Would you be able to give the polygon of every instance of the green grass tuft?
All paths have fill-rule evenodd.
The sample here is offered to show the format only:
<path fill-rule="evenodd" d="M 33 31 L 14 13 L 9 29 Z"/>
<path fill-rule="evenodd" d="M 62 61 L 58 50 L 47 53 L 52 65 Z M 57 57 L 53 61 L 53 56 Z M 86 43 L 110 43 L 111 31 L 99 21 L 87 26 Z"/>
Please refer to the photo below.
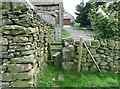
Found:
<path fill-rule="evenodd" d="M 66 30 L 62 29 L 61 33 L 62 37 L 62 38 L 66 38 L 70 36 L 70 33 Z"/>
<path fill-rule="evenodd" d="M 71 71 L 67 71 L 60 69 L 58 69 L 52 66 L 48 65 L 45 71 L 43 76 L 41 76 L 38 82 L 37 87 L 118 87 L 118 74 L 111 72 L 103 72 L 102 74 L 98 73 L 94 73 L 87 71 L 83 71 L 79 73 L 76 72 L 76 69 Z M 65 79 L 66 80 L 62 81 L 57 80 L 59 74 L 63 74 L 65 78 Z M 56 80 L 53 80 L 54 79 Z"/>

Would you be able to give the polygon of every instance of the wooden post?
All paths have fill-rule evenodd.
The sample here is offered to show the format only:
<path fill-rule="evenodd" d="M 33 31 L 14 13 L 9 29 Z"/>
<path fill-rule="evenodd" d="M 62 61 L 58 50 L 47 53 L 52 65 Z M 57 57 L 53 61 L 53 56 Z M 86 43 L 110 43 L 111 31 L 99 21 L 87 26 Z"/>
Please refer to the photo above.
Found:
<path fill-rule="evenodd" d="M 78 54 L 79 52 L 78 59 L 78 67 L 77 72 L 80 72 L 81 66 L 82 54 L 83 42 L 83 38 L 80 38 L 79 47 Z"/>
<path fill-rule="evenodd" d="M 51 48 L 50 45 L 52 44 L 48 43 L 48 59 L 51 60 L 52 58 L 51 52 Z"/>
<path fill-rule="evenodd" d="M 95 60 L 90 51 L 85 43 L 84 44 L 91 57 L 96 66 L 100 73 L 101 73 L 101 71 Z"/>

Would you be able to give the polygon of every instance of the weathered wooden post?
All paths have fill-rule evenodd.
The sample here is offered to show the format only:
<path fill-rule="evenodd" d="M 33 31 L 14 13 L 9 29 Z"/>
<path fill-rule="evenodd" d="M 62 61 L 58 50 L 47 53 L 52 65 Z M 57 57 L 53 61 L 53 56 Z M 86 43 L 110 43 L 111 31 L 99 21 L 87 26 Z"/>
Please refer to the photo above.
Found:
<path fill-rule="evenodd" d="M 52 44 L 48 43 L 48 60 L 51 60 L 52 59 L 51 54 L 51 45 Z"/>
<path fill-rule="evenodd" d="M 78 59 L 78 67 L 77 72 L 80 72 L 81 66 L 82 54 L 83 42 L 83 38 L 80 38 L 79 47 L 79 49 L 78 54 L 79 52 Z"/>

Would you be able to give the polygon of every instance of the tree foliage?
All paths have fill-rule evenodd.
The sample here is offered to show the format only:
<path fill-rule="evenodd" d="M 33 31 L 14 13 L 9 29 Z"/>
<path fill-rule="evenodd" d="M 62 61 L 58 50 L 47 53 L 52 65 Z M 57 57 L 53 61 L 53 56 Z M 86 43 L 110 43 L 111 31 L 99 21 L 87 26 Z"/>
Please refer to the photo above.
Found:
<path fill-rule="evenodd" d="M 74 13 L 78 16 L 76 18 L 76 22 L 81 24 L 81 26 L 86 27 L 84 26 L 90 25 L 90 20 L 88 18 L 88 14 L 90 10 L 91 6 L 91 4 L 89 3 L 84 4 L 82 1 L 81 3 L 76 6 L 76 11 L 78 12 Z"/>
<path fill-rule="evenodd" d="M 95 5 L 98 4 L 94 2 L 93 4 L 92 2 L 92 6 L 90 11 L 88 15 L 89 15 L 89 19 L 91 22 L 92 26 L 94 29 L 96 33 L 96 34 L 95 38 L 98 39 L 102 38 L 103 39 L 115 39 L 115 40 L 120 38 L 120 30 L 119 26 L 118 26 L 120 22 L 119 20 L 120 18 L 119 19 L 120 14 L 119 16 L 120 12 L 120 1 L 117 2 L 105 3 L 105 5 L 101 5 L 99 6 Z"/>

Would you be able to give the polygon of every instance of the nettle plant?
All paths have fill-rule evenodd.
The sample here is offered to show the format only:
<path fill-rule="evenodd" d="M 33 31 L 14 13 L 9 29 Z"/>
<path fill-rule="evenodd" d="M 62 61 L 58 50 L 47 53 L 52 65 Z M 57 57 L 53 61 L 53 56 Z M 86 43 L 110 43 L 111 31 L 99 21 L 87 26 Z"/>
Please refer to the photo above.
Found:
<path fill-rule="evenodd" d="M 120 24 L 119 18 L 120 20 L 119 15 L 120 17 L 119 13 L 120 15 L 120 1 L 116 2 L 106 2 L 102 5 L 98 5 L 98 2 L 91 3 L 92 5 L 92 7 L 90 13 L 88 14 L 89 16 L 89 18 L 91 22 L 91 24 L 95 31 L 96 35 L 95 34 L 95 39 L 109 39 L 120 40 L 120 33 L 119 22 Z"/>

